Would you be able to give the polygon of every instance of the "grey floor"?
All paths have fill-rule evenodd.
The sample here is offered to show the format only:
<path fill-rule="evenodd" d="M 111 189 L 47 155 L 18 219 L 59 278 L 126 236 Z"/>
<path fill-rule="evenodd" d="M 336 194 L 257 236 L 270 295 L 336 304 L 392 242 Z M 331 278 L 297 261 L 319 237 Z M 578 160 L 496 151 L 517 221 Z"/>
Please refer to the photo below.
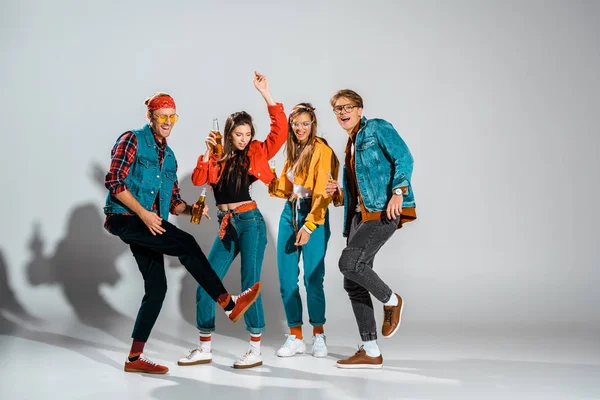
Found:
<path fill-rule="evenodd" d="M 384 370 L 340 370 L 335 367 L 335 360 L 353 353 L 356 348 L 355 326 L 340 323 L 328 327 L 329 357 L 322 359 L 301 355 L 287 359 L 277 358 L 274 353 L 285 338 L 279 329 L 265 334 L 263 342 L 264 367 L 242 371 L 231 368 L 232 363 L 248 344 L 241 325 L 238 334 L 215 335 L 213 339 L 214 359 L 213 364 L 190 367 L 178 367 L 175 362 L 195 345 L 196 333 L 192 325 L 177 318 L 161 317 L 146 350 L 147 356 L 170 367 L 170 372 L 163 376 L 123 373 L 123 362 L 129 348 L 129 321 L 117 320 L 101 325 L 85 324 L 71 318 L 49 322 L 18 316 L 2 310 L 0 329 L 0 396 L 3 400 L 22 399 L 172 399 L 202 398 L 223 399 L 545 399 L 600 399 L 600 332 L 585 328 L 565 327 L 561 329 L 542 327 L 505 329 L 461 326 L 419 325 L 404 324 L 398 334 L 392 338 L 379 341 L 384 357 Z"/>

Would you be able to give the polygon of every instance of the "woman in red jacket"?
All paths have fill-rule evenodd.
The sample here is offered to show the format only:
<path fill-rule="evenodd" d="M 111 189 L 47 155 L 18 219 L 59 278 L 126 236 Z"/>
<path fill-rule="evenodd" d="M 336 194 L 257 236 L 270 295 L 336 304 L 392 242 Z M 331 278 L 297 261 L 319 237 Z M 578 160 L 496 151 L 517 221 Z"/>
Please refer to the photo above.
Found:
<path fill-rule="evenodd" d="M 241 253 L 242 290 L 247 289 L 260 280 L 263 258 L 267 242 L 266 227 L 263 217 L 249 193 L 250 185 L 259 180 L 268 185 L 275 177 L 268 164 L 269 159 L 273 158 L 286 141 L 288 129 L 287 121 L 282 104 L 274 101 L 270 93 L 267 79 L 262 75 L 255 72 L 254 84 L 267 103 L 271 122 L 271 130 L 264 142 L 254 140 L 255 132 L 251 116 L 244 111 L 233 113 L 227 119 L 223 134 L 223 155 L 215 154 L 216 140 L 216 132 L 211 131 L 206 141 L 207 147 L 206 153 L 200 157 L 192 176 L 193 184 L 200 186 L 208 183 L 213 189 L 218 210 L 219 231 L 210 252 L 208 259 L 212 267 L 221 279 L 225 276 L 235 257 Z M 212 362 L 211 344 L 211 334 L 215 329 L 215 304 L 200 285 L 196 297 L 197 327 L 200 333 L 200 345 L 179 361 L 178 365 L 192 365 Z M 260 350 L 260 338 L 265 325 L 261 296 L 253 303 L 244 315 L 247 329 L 250 333 L 250 344 L 247 352 L 234 363 L 234 368 L 249 368 L 262 365 L 262 356 Z"/>

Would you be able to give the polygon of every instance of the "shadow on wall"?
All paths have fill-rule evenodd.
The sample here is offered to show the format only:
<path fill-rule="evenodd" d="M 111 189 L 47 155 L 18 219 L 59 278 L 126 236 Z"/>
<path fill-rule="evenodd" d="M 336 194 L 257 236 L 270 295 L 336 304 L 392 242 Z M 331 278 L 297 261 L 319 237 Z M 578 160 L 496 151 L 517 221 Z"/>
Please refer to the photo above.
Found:
<path fill-rule="evenodd" d="M 267 238 L 268 242 L 265 252 L 261 277 L 263 306 L 265 315 L 266 331 L 270 333 L 269 337 L 282 334 L 285 328 L 285 315 L 280 295 L 276 259 L 276 238 L 271 231 L 267 228 Z M 212 189 L 207 189 L 206 203 L 209 207 L 209 213 L 212 219 L 203 219 L 199 225 L 191 225 L 188 217 L 173 217 L 173 223 L 194 236 L 204 253 L 208 256 L 218 230 L 218 224 L 216 216 L 216 205 Z M 187 273 L 182 278 L 179 303 L 182 316 L 189 323 L 196 327 L 196 306 L 195 302 L 197 283 L 191 275 Z M 226 336 L 247 339 L 244 320 L 240 320 L 236 324 L 232 324 L 218 306 L 216 312 L 216 333 Z M 234 261 L 223 281 L 226 288 L 232 293 L 238 293 L 241 289 L 241 272 L 240 255 Z M 196 202 L 201 192 L 201 187 L 195 186 L 191 180 L 191 173 L 179 178 L 179 182 L 182 198 L 189 203 Z M 169 257 L 169 265 L 173 267 L 182 267 L 177 258 Z M 260 210 L 262 204 L 258 204 Z M 255 185 L 261 184 L 258 181 Z"/>
<path fill-rule="evenodd" d="M 18 300 L 10 285 L 8 274 L 8 266 L 2 250 L 0 248 L 0 334 L 11 334 L 16 327 L 12 322 L 4 317 L 4 314 L 32 323 L 38 323 L 39 319 L 31 315 L 22 305 Z"/>
<path fill-rule="evenodd" d="M 115 310 L 105 299 L 100 292 L 100 286 L 104 284 L 114 286 L 121 278 L 116 266 L 117 259 L 125 252 L 129 253 L 129 247 L 118 238 L 109 234 L 104 228 L 104 215 L 95 204 L 88 203 L 76 207 L 68 218 L 67 234 L 60 241 L 53 254 L 48 257 L 44 256 L 40 228 L 39 224 L 35 224 L 30 242 L 31 259 L 26 268 L 28 278 L 31 285 L 58 285 L 80 321 L 87 325 L 101 330 L 123 342 L 129 343 L 134 323 L 134 319 Z M 186 348 L 190 346 L 190 342 L 178 339 L 162 333 L 154 328 L 151 338 L 158 339 L 168 343 Z M 103 173 L 101 167 L 93 165 L 92 179 L 103 186 Z M 142 280 L 140 275 L 140 285 Z"/>
<path fill-rule="evenodd" d="M 120 369 L 123 367 L 101 353 L 98 349 L 117 351 L 127 351 L 125 347 L 121 348 L 112 346 L 103 345 L 93 342 L 59 334 L 31 329 L 28 325 L 38 325 L 41 320 L 29 314 L 16 298 L 14 293 L 9 284 L 7 263 L 0 249 L 0 335 L 9 335 L 21 338 L 27 340 L 42 343 L 75 351 L 92 360 Z M 39 241 L 32 243 L 32 247 L 39 246 Z"/>

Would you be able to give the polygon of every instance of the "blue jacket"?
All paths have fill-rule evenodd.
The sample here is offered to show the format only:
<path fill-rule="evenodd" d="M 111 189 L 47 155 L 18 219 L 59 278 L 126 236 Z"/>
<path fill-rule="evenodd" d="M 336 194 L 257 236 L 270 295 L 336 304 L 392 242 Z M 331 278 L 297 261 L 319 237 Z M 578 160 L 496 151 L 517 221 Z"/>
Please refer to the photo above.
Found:
<path fill-rule="evenodd" d="M 146 210 L 151 210 L 157 195 L 159 195 L 160 217 L 167 221 L 168 219 L 173 187 L 177 179 L 176 172 L 176 158 L 171 148 L 167 145 L 165 151 L 162 167 L 160 168 L 158 154 L 159 150 L 149 125 L 147 124 L 141 129 L 132 131 L 137 139 L 137 151 L 128 175 L 125 179 L 125 183 L 133 196 Z M 133 212 L 109 193 L 106 199 L 104 210 L 105 214 L 115 213 L 120 214 Z"/>
<path fill-rule="evenodd" d="M 414 195 L 411 184 L 411 179 L 413 168 L 413 158 L 407 146 L 399 134 L 390 123 L 382 119 L 367 119 L 363 117 L 356 135 L 355 148 L 355 166 L 358 188 L 365 208 L 370 212 L 384 211 L 393 194 L 393 189 L 402 188 L 403 192 L 403 207 L 416 207 Z M 344 199 L 344 236 L 347 236 L 349 228 L 347 218 L 350 199 L 346 192 Z M 343 166 L 343 187 L 346 188 L 348 184 L 347 170 Z"/>

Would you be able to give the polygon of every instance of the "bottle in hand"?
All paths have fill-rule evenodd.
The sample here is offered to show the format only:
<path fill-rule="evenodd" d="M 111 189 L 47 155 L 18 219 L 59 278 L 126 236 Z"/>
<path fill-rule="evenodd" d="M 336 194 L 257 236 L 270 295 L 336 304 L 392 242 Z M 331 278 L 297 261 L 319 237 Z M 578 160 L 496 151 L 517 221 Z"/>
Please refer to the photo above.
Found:
<path fill-rule="evenodd" d="M 215 118 L 213 120 L 213 125 L 212 130 L 216 132 L 216 138 L 215 136 L 216 141 L 215 152 L 217 155 L 221 155 L 223 152 L 222 139 L 222 135 L 220 132 L 218 120 L 219 119 Z"/>
<path fill-rule="evenodd" d="M 206 188 L 205 189 L 204 187 L 198 200 L 193 206 L 191 211 L 191 215 L 190 222 L 193 224 L 200 224 L 200 221 L 202 217 L 202 213 L 204 209 L 205 204 Z"/>
<path fill-rule="evenodd" d="M 269 162 L 270 167 L 271 171 L 275 176 L 271 181 L 269 184 L 268 189 L 268 193 L 272 195 L 276 192 L 278 184 L 278 180 L 276 170 L 275 159 L 271 159 Z"/>
<path fill-rule="evenodd" d="M 338 207 L 342 205 L 343 205 L 343 199 L 340 193 L 339 194 L 339 190 L 335 190 L 337 191 L 332 195 L 332 199 L 334 206 Z M 329 182 L 331 182 L 334 180 L 331 174 L 332 173 L 328 173 L 329 177 Z"/>

